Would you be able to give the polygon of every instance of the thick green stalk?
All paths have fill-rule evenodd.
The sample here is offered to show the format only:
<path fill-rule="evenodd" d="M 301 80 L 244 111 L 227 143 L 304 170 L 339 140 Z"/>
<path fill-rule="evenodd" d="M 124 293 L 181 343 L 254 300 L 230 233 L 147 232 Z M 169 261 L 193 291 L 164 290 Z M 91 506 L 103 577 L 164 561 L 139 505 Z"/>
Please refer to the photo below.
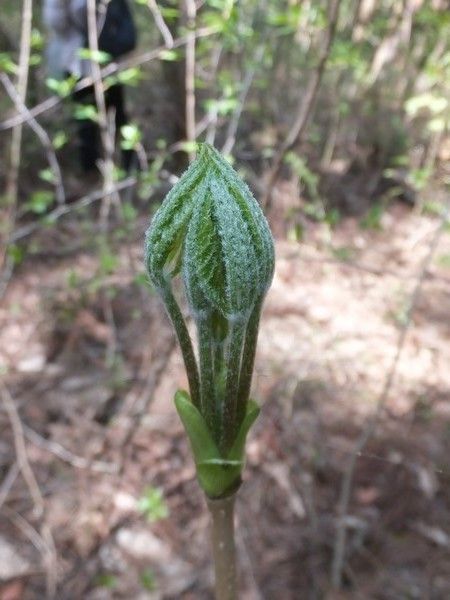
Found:
<path fill-rule="evenodd" d="M 237 400 L 239 385 L 239 378 L 242 350 L 246 326 L 246 323 L 242 321 L 236 321 L 230 326 L 228 351 L 227 360 L 227 371 L 225 387 L 225 396 L 223 410 L 224 435 L 223 438 L 223 449 L 228 451 L 234 441 L 234 438 L 237 432 Z"/>
<path fill-rule="evenodd" d="M 217 443 L 219 443 L 223 436 L 223 424 L 221 418 L 222 408 L 224 403 L 226 376 L 226 367 L 224 354 L 225 348 L 225 343 L 222 341 L 215 341 L 213 350 L 215 389 L 215 411 L 216 419 Z"/>
<path fill-rule="evenodd" d="M 161 292 L 164 303 L 175 330 L 180 346 L 187 374 L 189 384 L 191 399 L 192 403 L 201 411 L 201 401 L 198 370 L 191 339 L 181 311 L 170 287 L 170 283 L 166 283 Z"/>
<path fill-rule="evenodd" d="M 199 346 L 200 385 L 201 399 L 202 410 L 206 421 L 211 431 L 215 431 L 216 424 L 217 420 L 215 412 L 215 393 L 213 359 L 213 342 L 211 316 L 209 315 L 197 320 L 197 326 Z"/>
<path fill-rule="evenodd" d="M 259 325 L 262 306 L 264 297 L 261 297 L 257 302 L 252 312 L 247 326 L 241 367 L 239 379 L 238 402 L 237 410 L 238 422 L 241 420 L 245 411 L 246 403 L 250 395 L 251 383 L 254 366 Z"/>
<path fill-rule="evenodd" d="M 226 498 L 212 500 L 207 498 L 208 506 L 212 520 L 212 540 L 215 571 L 215 582 L 216 600 L 236 600 L 237 596 L 236 575 L 236 558 L 234 534 L 234 512 L 235 494 Z"/>

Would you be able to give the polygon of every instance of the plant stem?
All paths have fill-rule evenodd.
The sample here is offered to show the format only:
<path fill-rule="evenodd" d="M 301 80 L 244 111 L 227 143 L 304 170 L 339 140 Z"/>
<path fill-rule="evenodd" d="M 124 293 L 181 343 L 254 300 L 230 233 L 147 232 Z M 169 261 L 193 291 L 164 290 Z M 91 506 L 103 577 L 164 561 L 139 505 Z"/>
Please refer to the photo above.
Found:
<path fill-rule="evenodd" d="M 215 586 L 216 600 L 236 600 L 236 566 L 234 532 L 234 513 L 235 493 L 234 495 L 221 499 L 207 499 L 208 507 L 210 511 L 212 520 L 212 539 L 215 570 Z"/>
<path fill-rule="evenodd" d="M 200 382 L 201 406 L 205 416 L 208 425 L 211 431 L 215 431 L 216 417 L 215 411 L 216 407 L 215 397 L 213 365 L 212 346 L 211 316 L 209 315 L 198 321 L 197 325 L 198 331 L 199 350 Z"/>
<path fill-rule="evenodd" d="M 227 451 L 231 448 L 236 434 L 237 424 L 237 399 L 239 384 L 239 377 L 243 344 L 246 324 L 238 320 L 230 326 L 230 336 L 227 360 L 227 371 L 225 389 L 225 400 L 223 409 L 222 426 L 223 435 L 222 450 Z"/>
<path fill-rule="evenodd" d="M 263 297 L 261 297 L 257 302 L 253 310 L 248 323 L 245 338 L 241 368 L 239 380 L 238 401 L 237 411 L 238 419 L 239 423 L 245 413 L 246 403 L 249 397 L 251 386 L 252 374 L 253 374 L 259 326 Z"/>
<path fill-rule="evenodd" d="M 187 373 L 192 403 L 200 410 L 201 404 L 199 378 L 197 365 L 190 336 L 180 309 L 175 298 L 168 282 L 161 291 L 165 306 L 176 332 L 180 346 Z"/>

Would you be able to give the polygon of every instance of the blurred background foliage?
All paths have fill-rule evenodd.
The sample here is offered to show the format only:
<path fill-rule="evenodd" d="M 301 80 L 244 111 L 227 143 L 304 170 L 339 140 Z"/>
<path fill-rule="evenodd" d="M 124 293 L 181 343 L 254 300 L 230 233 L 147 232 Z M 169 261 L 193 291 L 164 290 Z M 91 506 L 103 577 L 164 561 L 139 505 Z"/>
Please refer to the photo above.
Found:
<path fill-rule="evenodd" d="M 364 214 L 374 202 L 382 203 L 398 198 L 415 205 L 426 187 L 448 183 L 444 168 L 450 152 L 448 87 L 450 14 L 445 2 L 416 0 L 340 0 L 337 23 L 306 131 L 283 158 L 282 179 L 293 175 L 298 179 L 301 196 L 309 202 L 323 204 L 323 210 L 295 207 L 322 219 L 332 207 L 336 214 Z M 196 40 L 195 79 L 197 136 L 221 147 L 237 161 L 256 191 L 276 152 L 291 129 L 311 78 L 321 58 L 322 41 L 328 24 L 328 3 L 296 0 L 258 1 L 209 0 L 199 4 L 195 21 L 187 26 L 186 4 L 167 0 L 160 5 L 161 14 L 174 39 L 182 38 L 188 31 L 207 32 Z M 173 150 L 189 151 L 186 141 L 184 74 L 184 45 L 162 51 L 158 59 L 121 71 L 116 77 L 129 88 L 129 109 L 133 123 L 122 131 L 122 147 L 132 148 L 141 143 L 151 165 L 140 174 L 139 196 L 146 202 L 157 189 L 162 171 L 177 171 L 184 158 L 173 163 Z M 31 130 L 26 130 L 21 167 L 23 174 L 21 185 L 22 211 L 42 215 L 52 206 L 51 185 L 53 176 Z M 47 78 L 44 55 L 45 37 L 37 4 L 33 16 L 27 107 L 38 104 L 52 93 L 68 96 L 70 85 Z M 68 101 L 41 118 L 64 165 L 70 193 L 71 121 L 71 116 L 95 118 L 95 107 L 72 107 Z M 3 0 L 0 36 L 0 69 L 13 78 L 17 70 L 21 4 Z M 133 7 L 139 31 L 139 46 L 136 55 L 161 44 L 160 34 L 153 21 L 147 0 L 136 0 Z M 5 118 L 13 112 L 7 94 L 1 94 L 0 111 Z M 2 154 L 7 157 L 8 134 L 1 134 Z M 2 178 L 6 178 L 7 159 L 1 165 Z"/>

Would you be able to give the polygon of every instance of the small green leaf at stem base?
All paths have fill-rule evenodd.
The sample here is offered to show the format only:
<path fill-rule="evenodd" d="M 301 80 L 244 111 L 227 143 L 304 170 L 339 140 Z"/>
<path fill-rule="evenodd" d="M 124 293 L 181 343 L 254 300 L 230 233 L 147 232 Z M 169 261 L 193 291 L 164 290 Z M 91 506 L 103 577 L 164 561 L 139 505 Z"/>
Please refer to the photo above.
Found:
<path fill-rule="evenodd" d="M 246 437 L 260 410 L 258 405 L 252 399 L 247 402 L 246 412 L 233 445 L 227 455 L 223 456 L 218 448 L 208 427 L 203 417 L 191 401 L 187 392 L 180 390 L 176 392 L 174 400 L 177 411 L 182 421 L 189 438 L 196 465 L 198 479 L 201 487 L 209 498 L 222 498 L 232 494 L 238 489 L 241 483 L 241 476 L 244 465 L 244 457 Z"/>

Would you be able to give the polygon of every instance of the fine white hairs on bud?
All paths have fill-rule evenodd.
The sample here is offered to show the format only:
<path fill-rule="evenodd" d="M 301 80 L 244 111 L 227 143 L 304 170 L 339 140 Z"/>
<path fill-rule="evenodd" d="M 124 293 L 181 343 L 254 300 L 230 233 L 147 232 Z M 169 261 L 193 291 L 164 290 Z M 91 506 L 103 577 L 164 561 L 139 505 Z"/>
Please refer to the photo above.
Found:
<path fill-rule="evenodd" d="M 240 315 L 245 318 L 269 287 L 273 276 L 274 254 L 272 237 L 266 220 L 258 204 L 249 189 L 223 157 L 210 145 L 202 144 L 198 157 L 170 192 L 157 212 L 147 235 L 146 251 L 149 274 L 156 286 L 160 287 L 182 268 L 188 299 L 194 314 L 209 307 L 220 312 L 223 316 Z"/>
<path fill-rule="evenodd" d="M 238 485 L 242 468 L 245 437 L 259 410 L 249 396 L 260 316 L 263 300 L 272 280 L 274 268 L 274 247 L 271 232 L 260 207 L 247 186 L 227 161 L 209 144 L 201 144 L 197 158 L 169 193 L 156 213 L 146 236 L 146 259 L 149 276 L 161 295 L 178 337 L 189 380 L 190 398 L 183 392 L 178 395 L 176 405 L 191 440 L 202 485 L 209 495 L 217 495 Z M 172 289 L 172 279 L 181 273 L 187 301 L 197 328 L 198 351 L 195 355 L 185 321 Z"/>

